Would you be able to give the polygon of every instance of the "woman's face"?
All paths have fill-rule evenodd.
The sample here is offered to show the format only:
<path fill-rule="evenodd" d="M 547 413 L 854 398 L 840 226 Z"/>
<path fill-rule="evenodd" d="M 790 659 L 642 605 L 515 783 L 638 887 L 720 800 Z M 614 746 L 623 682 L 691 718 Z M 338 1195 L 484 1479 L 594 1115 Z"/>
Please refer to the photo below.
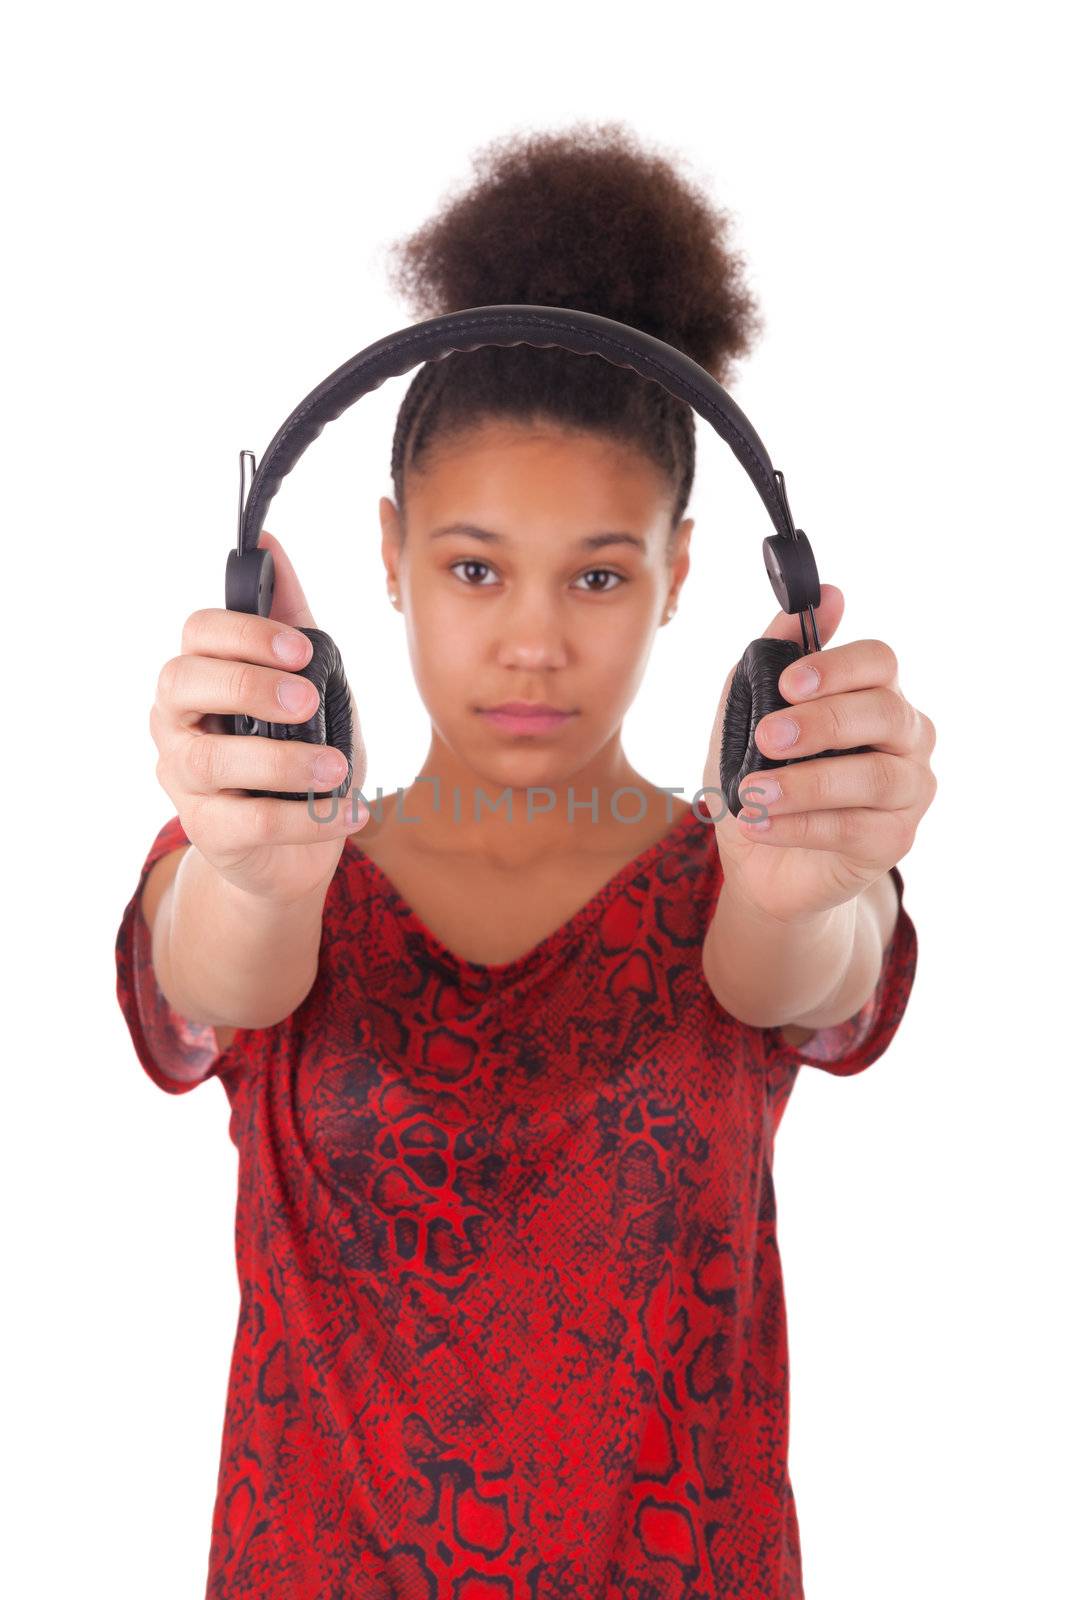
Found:
<path fill-rule="evenodd" d="M 502 787 L 560 783 L 590 767 L 618 729 L 641 681 L 657 629 L 685 579 L 692 519 L 681 525 L 670 566 L 665 559 L 670 520 L 669 486 L 659 469 L 638 450 L 558 426 L 492 422 L 481 425 L 437 450 L 407 480 L 407 532 L 401 547 L 397 509 L 389 497 L 381 499 L 382 552 L 391 586 L 398 592 L 417 686 L 440 741 L 484 782 Z M 487 716 L 487 710 L 509 701 L 542 702 L 569 714 L 550 727 L 511 728 Z"/>

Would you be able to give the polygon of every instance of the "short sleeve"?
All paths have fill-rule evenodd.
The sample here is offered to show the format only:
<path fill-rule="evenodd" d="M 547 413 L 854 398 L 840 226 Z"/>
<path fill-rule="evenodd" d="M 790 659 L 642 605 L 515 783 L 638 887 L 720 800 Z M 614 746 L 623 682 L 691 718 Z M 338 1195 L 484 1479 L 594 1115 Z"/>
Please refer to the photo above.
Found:
<path fill-rule="evenodd" d="M 889 869 L 898 894 L 898 914 L 894 930 L 884 952 L 879 979 L 871 997 L 856 1015 L 836 1025 L 816 1031 L 802 1046 L 787 1042 L 779 1028 L 764 1029 L 767 1064 L 771 1066 L 814 1066 L 838 1076 L 854 1075 L 869 1066 L 886 1050 L 902 1019 L 913 984 L 917 957 L 917 940 L 915 927 L 903 904 L 904 882 L 897 866 Z"/>
<path fill-rule="evenodd" d="M 163 856 L 190 843 L 177 815 L 161 827 L 143 863 L 137 888 L 123 911 L 116 942 L 116 994 L 137 1055 L 148 1076 L 162 1089 L 172 1094 L 186 1093 L 208 1078 L 237 1073 L 247 1058 L 248 1030 L 239 1029 L 226 1049 L 220 1049 L 214 1025 L 192 1022 L 173 1010 L 157 983 L 151 957 L 151 933 L 143 913 L 142 898 L 148 872 Z"/>

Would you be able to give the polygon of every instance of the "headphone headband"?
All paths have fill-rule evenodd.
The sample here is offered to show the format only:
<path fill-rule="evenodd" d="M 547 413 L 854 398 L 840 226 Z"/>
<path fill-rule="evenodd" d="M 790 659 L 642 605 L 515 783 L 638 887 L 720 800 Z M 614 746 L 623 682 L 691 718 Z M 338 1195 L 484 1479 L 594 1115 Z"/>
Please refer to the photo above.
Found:
<path fill-rule="evenodd" d="M 574 308 L 520 305 L 483 306 L 439 316 L 407 327 L 370 344 L 331 374 L 302 400 L 275 434 L 257 467 L 240 513 L 237 547 L 239 555 L 255 549 L 270 505 L 282 481 L 326 424 L 389 378 L 402 375 L 423 362 L 492 345 L 565 349 L 579 355 L 595 355 L 654 381 L 708 421 L 731 448 L 755 486 L 779 535 L 797 539 L 781 474 L 776 472 L 757 432 L 728 392 L 700 365 L 677 348 L 628 324 Z"/>
<path fill-rule="evenodd" d="M 580 355 L 594 355 L 653 381 L 706 419 L 729 445 L 757 489 L 776 531 L 763 539 L 764 566 L 782 611 L 799 615 L 802 643 L 762 638 L 751 643 L 737 666 L 724 714 L 721 773 L 731 812 L 741 811 L 740 781 L 751 772 L 775 765 L 755 744 L 754 729 L 760 716 L 786 705 L 776 684 L 787 662 L 821 646 L 814 612 L 822 597 L 815 559 L 806 535 L 793 525 L 782 473 L 773 468 L 766 448 L 739 406 L 713 377 L 679 349 L 629 325 L 574 308 L 494 304 L 451 313 L 409 326 L 366 347 L 313 389 L 282 424 L 257 467 L 251 452 L 242 451 L 237 546 L 229 552 L 226 573 L 226 608 L 270 617 L 274 590 L 274 555 L 258 543 L 268 509 L 280 484 L 322 428 L 372 389 L 422 363 L 492 345 L 561 348 Z M 319 629 L 302 629 L 312 641 L 313 659 L 301 671 L 315 686 L 320 700 L 314 717 L 304 724 L 264 722 L 235 713 L 233 733 L 330 744 L 348 756 L 348 775 L 337 793 L 346 794 L 352 778 L 351 694 L 335 642 Z M 255 791 L 251 793 L 298 800 L 299 792 Z M 245 457 L 252 461 L 253 477 L 245 497 Z"/>

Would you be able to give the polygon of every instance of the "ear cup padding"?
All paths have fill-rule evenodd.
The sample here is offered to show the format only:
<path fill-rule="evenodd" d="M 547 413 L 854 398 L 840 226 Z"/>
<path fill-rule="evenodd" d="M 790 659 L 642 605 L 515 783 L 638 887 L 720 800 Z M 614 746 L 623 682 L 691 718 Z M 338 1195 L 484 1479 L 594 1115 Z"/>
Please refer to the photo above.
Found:
<path fill-rule="evenodd" d="M 312 658 L 304 667 L 292 670 L 310 681 L 319 693 L 319 704 L 311 718 L 301 723 L 281 723 L 257 724 L 257 731 L 274 738 L 326 745 L 340 750 L 347 760 L 347 773 L 341 784 L 322 793 L 315 791 L 315 798 L 328 798 L 332 793 L 342 798 L 348 794 L 353 774 L 353 727 L 350 689 L 337 645 L 327 633 L 313 628 L 298 628 L 313 645 Z M 251 790 L 250 795 L 306 801 L 308 791 L 294 792 Z"/>
<path fill-rule="evenodd" d="M 720 756 L 720 780 L 724 797 L 731 813 L 736 817 L 745 805 L 738 791 L 743 780 L 752 773 L 790 764 L 789 760 L 775 759 L 763 753 L 755 743 L 755 729 L 760 720 L 771 712 L 790 707 L 778 690 L 778 680 L 785 667 L 805 653 L 802 645 L 795 641 L 762 638 L 750 642 L 736 667 L 724 710 Z"/>
<path fill-rule="evenodd" d="M 760 638 L 749 643 L 735 670 L 724 710 L 720 758 L 720 783 L 731 814 L 737 816 L 745 804 L 738 791 L 745 778 L 752 773 L 825 757 L 869 752 L 873 747 L 863 745 L 846 749 L 830 749 L 804 756 L 775 759 L 763 753 L 755 743 L 755 729 L 762 718 L 775 711 L 794 708 L 778 691 L 778 678 L 789 664 L 805 655 L 804 647 L 797 641 Z"/>

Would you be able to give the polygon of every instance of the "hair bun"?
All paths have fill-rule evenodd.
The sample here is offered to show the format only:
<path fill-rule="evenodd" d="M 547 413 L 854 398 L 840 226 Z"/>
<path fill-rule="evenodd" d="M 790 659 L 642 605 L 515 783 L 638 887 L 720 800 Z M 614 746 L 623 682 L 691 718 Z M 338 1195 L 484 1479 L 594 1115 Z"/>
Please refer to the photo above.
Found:
<path fill-rule="evenodd" d="M 466 191 L 450 194 L 443 209 L 409 238 L 391 246 L 390 280 L 416 320 L 487 304 L 535 304 L 574 307 L 628 323 L 679 348 L 725 384 L 735 360 L 748 353 L 763 324 L 743 277 L 743 260 L 726 245 L 732 220 L 680 174 L 683 158 L 642 147 L 626 125 L 615 122 L 591 126 L 584 123 L 563 132 L 512 135 L 492 141 L 474 154 L 475 181 Z"/>

